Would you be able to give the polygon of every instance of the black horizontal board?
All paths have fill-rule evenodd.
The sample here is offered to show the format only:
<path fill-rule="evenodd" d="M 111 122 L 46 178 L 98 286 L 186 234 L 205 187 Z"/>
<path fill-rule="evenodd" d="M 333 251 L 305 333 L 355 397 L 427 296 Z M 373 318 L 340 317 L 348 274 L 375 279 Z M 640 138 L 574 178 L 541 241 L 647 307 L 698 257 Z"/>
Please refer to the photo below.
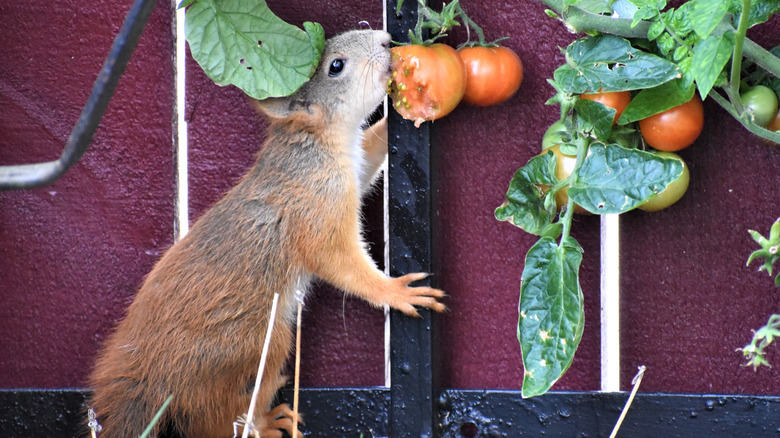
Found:
<path fill-rule="evenodd" d="M 608 437 L 628 397 L 627 393 L 553 392 L 530 399 L 522 399 L 518 391 L 470 390 L 445 390 L 438 397 L 439 422 L 437 430 L 440 436 L 449 438 L 470 437 Z M 655 394 L 638 394 L 622 425 L 618 437 L 662 437 L 667 438 L 710 437 L 715 438 L 748 437 L 776 437 L 780 435 L 780 396 Z M 307 388 L 301 390 L 299 407 L 306 424 L 300 429 L 309 437 L 354 437 L 375 438 L 388 436 L 388 413 L 390 409 L 390 390 L 386 388 L 337 388 L 329 389 Z M 88 391 L 75 389 L 52 390 L 0 389 L 0 438 L 60 437 L 67 438 L 86 436 L 85 401 Z M 287 391 L 282 397 L 291 401 L 291 394 Z"/>
<path fill-rule="evenodd" d="M 482 437 L 534 437 L 543 436 L 562 437 L 609 437 L 628 398 L 628 393 L 613 393 L 551 392 L 539 397 L 524 400 L 517 391 L 467 391 L 452 390 L 443 392 L 440 398 L 441 437 L 477 436 Z M 686 438 L 697 437 L 723 438 L 740 437 L 778 437 L 780 433 L 780 396 L 714 395 L 646 394 L 637 394 L 619 430 L 618 437 Z"/>

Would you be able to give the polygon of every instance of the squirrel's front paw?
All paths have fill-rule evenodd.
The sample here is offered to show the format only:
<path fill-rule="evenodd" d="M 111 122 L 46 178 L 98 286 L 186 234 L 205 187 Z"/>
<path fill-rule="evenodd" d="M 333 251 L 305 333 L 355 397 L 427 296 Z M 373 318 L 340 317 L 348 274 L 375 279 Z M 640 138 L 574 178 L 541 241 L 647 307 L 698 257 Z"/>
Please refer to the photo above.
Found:
<path fill-rule="evenodd" d="M 441 312 L 446 310 L 446 306 L 437 300 L 446 296 L 444 292 L 438 289 L 425 286 L 415 287 L 409 286 L 410 283 L 426 278 L 429 274 L 421 273 L 412 273 L 396 278 L 389 279 L 393 285 L 393 291 L 387 295 L 387 304 L 391 307 L 404 313 L 411 316 L 420 316 L 414 306 L 422 306 L 436 311 Z"/>

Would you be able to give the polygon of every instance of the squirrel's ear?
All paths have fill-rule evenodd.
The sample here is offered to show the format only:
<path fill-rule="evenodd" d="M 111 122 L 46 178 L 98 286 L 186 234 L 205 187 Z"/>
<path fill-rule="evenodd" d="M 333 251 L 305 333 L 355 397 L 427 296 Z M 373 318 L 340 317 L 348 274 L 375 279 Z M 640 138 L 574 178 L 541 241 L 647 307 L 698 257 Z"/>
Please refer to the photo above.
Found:
<path fill-rule="evenodd" d="M 297 114 L 306 113 L 313 116 L 314 111 L 310 102 L 298 99 L 294 96 L 284 97 L 268 98 L 261 100 L 252 100 L 253 106 L 270 118 L 279 119 L 285 119 Z"/>

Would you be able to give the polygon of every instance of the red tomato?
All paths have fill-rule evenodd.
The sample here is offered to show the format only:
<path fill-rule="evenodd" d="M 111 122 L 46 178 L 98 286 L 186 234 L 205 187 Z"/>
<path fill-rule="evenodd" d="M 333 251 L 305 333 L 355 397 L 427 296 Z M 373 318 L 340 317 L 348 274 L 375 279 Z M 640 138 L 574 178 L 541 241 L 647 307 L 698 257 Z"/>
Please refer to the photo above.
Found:
<path fill-rule="evenodd" d="M 517 54 L 509 48 L 503 47 L 466 47 L 457 51 L 466 67 L 467 75 L 466 91 L 463 100 L 468 103 L 479 106 L 486 106 L 501 103 L 513 96 L 518 89 L 523 79 L 523 65 Z"/>
<path fill-rule="evenodd" d="M 429 46 L 415 45 L 398 46 L 391 48 L 391 59 L 392 79 L 390 80 L 388 92 L 393 100 L 393 107 L 406 119 L 414 121 L 417 128 L 424 121 L 438 119 L 450 113 L 462 99 L 466 86 L 466 73 L 464 65 L 457 53 L 452 47 L 442 44 L 433 44 Z"/>
<path fill-rule="evenodd" d="M 667 151 L 677 151 L 687 147 L 693 143 L 700 134 L 703 128 L 704 116 L 702 103 L 698 95 L 694 95 L 693 99 L 688 102 L 672 108 L 639 121 L 639 129 L 647 144 L 658 150 Z"/>
<path fill-rule="evenodd" d="M 616 114 L 613 121 L 613 125 L 615 125 L 625 109 L 630 102 L 631 98 L 630 92 L 626 91 L 621 91 L 617 92 L 601 92 L 589 94 L 584 94 L 580 95 L 580 98 L 595 101 L 612 108 L 616 110 Z"/>

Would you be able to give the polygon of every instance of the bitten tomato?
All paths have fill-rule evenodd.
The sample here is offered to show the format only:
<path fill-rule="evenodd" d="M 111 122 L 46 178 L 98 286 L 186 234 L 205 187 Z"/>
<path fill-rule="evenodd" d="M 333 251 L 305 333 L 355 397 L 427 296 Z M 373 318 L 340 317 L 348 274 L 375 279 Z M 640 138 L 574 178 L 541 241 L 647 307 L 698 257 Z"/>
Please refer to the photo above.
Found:
<path fill-rule="evenodd" d="M 697 94 L 690 101 L 639 121 L 639 129 L 647 144 L 658 150 L 667 151 L 678 151 L 691 145 L 698 137 L 703 129 L 704 115 L 702 103 Z"/>
<path fill-rule="evenodd" d="M 552 151 L 556 157 L 556 177 L 559 181 L 569 177 L 574 170 L 576 163 L 576 156 L 564 154 L 560 151 L 560 145 L 557 144 L 545 149 L 542 153 L 548 153 L 548 151 Z M 568 202 L 568 187 L 564 187 L 555 193 L 555 197 L 558 210 L 561 210 Z M 574 213 L 585 214 L 591 214 L 579 205 L 575 204 L 574 207 Z M 549 190 L 549 187 L 543 187 L 543 191 Z"/>
<path fill-rule="evenodd" d="M 625 109 L 630 102 L 631 98 L 630 92 L 626 91 L 621 91 L 617 92 L 601 92 L 589 94 L 584 94 L 580 95 L 580 98 L 595 101 L 612 108 L 616 110 L 616 114 L 613 120 L 613 125 L 615 125 Z"/>
<path fill-rule="evenodd" d="M 392 77 L 389 82 L 388 92 L 393 100 L 393 106 L 403 118 L 414 121 L 418 128 L 423 121 L 436 120 L 450 113 L 462 99 L 466 86 L 466 69 L 454 48 L 443 44 L 433 44 L 429 46 L 415 45 L 399 46 L 391 48 L 391 61 Z"/>
<path fill-rule="evenodd" d="M 679 155 L 672 152 L 659 151 L 655 155 L 670 159 L 677 159 L 683 164 L 683 171 L 679 178 L 671 183 L 660 193 L 656 197 L 652 198 L 637 207 L 644 211 L 653 212 L 663 209 L 677 202 L 685 193 L 689 185 L 690 177 L 690 173 L 688 167 Z"/>
<path fill-rule="evenodd" d="M 774 119 L 778 111 L 778 100 L 774 91 L 763 85 L 759 85 L 740 95 L 745 108 L 753 113 L 755 123 L 760 126 L 765 127 Z"/>
<path fill-rule="evenodd" d="M 467 73 L 466 90 L 463 100 L 468 103 L 479 106 L 486 106 L 500 103 L 506 101 L 515 94 L 521 84 L 523 77 L 523 65 L 517 54 L 509 48 L 503 47 L 466 47 L 457 51 L 466 68 Z"/>

